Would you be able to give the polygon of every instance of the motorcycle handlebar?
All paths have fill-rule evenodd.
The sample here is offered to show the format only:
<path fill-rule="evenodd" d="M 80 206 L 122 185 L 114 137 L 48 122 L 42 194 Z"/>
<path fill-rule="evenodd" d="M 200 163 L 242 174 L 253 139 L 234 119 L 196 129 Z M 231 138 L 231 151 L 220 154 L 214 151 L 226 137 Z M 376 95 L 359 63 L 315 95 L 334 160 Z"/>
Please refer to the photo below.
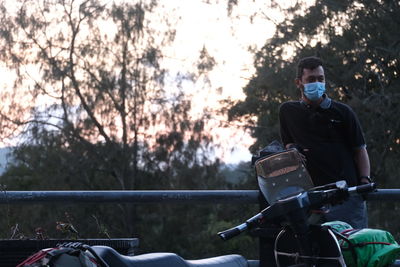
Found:
<path fill-rule="evenodd" d="M 218 233 L 218 237 L 219 235 L 225 241 L 230 239 L 238 235 L 247 229 L 247 225 L 245 223 L 240 225 L 224 231 Z"/>
<path fill-rule="evenodd" d="M 329 189 L 330 193 L 337 192 L 348 192 L 344 194 L 337 195 L 336 193 L 327 195 L 324 195 L 324 192 L 328 192 L 322 187 L 316 190 L 310 190 L 318 195 L 319 191 L 323 197 L 319 199 L 315 199 L 315 204 L 331 203 L 333 200 L 342 198 L 349 195 L 358 194 L 363 194 L 371 192 L 376 189 L 376 183 L 371 183 L 367 184 L 346 188 L 348 187 L 340 188 L 339 186 L 335 189 Z M 239 225 L 230 229 L 217 233 L 224 240 L 228 240 L 238 235 L 246 230 L 250 227 L 250 228 L 266 215 L 266 213 L 271 207 L 272 213 L 268 214 L 271 215 L 275 211 L 273 208 L 274 204 L 268 207 L 263 211 L 254 216 L 246 221 L 246 222 Z"/>
<path fill-rule="evenodd" d="M 371 192 L 375 190 L 376 188 L 376 183 L 370 183 L 361 185 L 357 186 L 351 187 L 347 191 L 351 194 L 361 194 Z"/>
<path fill-rule="evenodd" d="M 263 218 L 264 217 L 262 213 L 259 213 L 257 214 L 246 221 L 246 222 L 227 230 L 217 233 L 224 241 L 228 240 L 236 236 L 250 228 L 257 224 L 257 222 Z"/>

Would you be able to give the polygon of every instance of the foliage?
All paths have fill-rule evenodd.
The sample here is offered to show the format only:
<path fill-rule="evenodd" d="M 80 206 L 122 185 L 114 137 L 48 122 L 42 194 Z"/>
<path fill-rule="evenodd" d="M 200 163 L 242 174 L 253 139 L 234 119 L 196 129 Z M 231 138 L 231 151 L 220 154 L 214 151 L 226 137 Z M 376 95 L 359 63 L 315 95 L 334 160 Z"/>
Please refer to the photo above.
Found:
<path fill-rule="evenodd" d="M 174 34 L 173 29 L 159 30 L 147 16 L 156 12 L 156 2 L 123 3 L 109 7 L 99 1 L 74 2 L 40 1 L 28 6 L 21 2 L 17 3 L 18 11 L 16 15 L 9 14 L 3 5 L 3 15 L 2 44 L 6 48 L 1 55 L 3 61 L 9 63 L 11 69 L 19 74 L 15 82 L 13 95 L 6 92 L 2 96 L 5 106 L 1 113 L 3 121 L 12 123 L 22 131 L 27 144 L 48 146 L 50 141 L 54 145 L 81 155 L 96 164 L 100 170 L 117 180 L 121 189 L 134 189 L 140 168 L 157 168 L 161 166 L 146 166 L 155 155 L 146 152 L 162 147 L 165 151 L 185 149 L 184 142 L 199 144 L 202 141 L 210 141 L 206 138 L 200 139 L 202 127 L 201 122 L 191 121 L 189 116 L 190 102 L 179 87 L 167 91 L 164 83 L 166 71 L 162 66 L 162 48 L 172 42 Z M 30 101 L 22 103 L 12 96 L 31 97 Z M 29 71 L 28 67 L 36 67 L 40 80 Z M 164 155 L 164 160 L 173 160 L 176 154 Z M 2 133 L 8 133 L 10 128 L 2 126 Z M 165 19 L 164 23 L 168 26 L 170 22 Z M 26 85 L 29 91 L 22 91 Z M 109 31 L 104 31 L 103 27 L 107 27 Z"/>
<path fill-rule="evenodd" d="M 0 110 L 0 138 L 4 139 L 18 136 L 21 141 L 12 153 L 13 160 L 1 178 L 2 190 L 75 190 L 218 189 L 235 188 L 236 184 L 227 182 L 220 172 L 220 162 L 209 159 L 212 139 L 204 130 L 204 120 L 191 118 L 191 96 L 181 88 L 183 81 L 205 75 L 215 64 L 215 59 L 202 47 L 196 74 L 180 73 L 175 78 L 163 64 L 164 50 L 173 43 L 175 34 L 173 17 L 161 12 L 162 7 L 155 1 L 102 2 L 101 0 L 65 1 L 17 1 L 11 5 L 6 1 L 0 4 L 1 21 L 0 41 L 3 48 L 0 57 L 10 71 L 10 79 L 16 74 L 13 89 L 0 92 L 2 103 Z M 224 207 L 190 206 L 168 207 L 164 205 L 138 206 L 131 204 L 71 204 L 49 204 L 47 205 L 7 205 L 0 207 L 5 215 L 1 223 L 3 237 L 30 238 L 46 236 L 51 238 L 80 237 L 140 237 L 142 251 L 161 250 L 173 251 L 189 257 L 211 256 L 225 249 L 255 253 L 255 248 L 239 246 L 240 242 L 214 245 L 214 233 L 234 224 L 231 220 L 238 214 L 238 221 L 253 214 L 250 208 L 248 214 L 237 207 Z M 245 244 L 255 242 L 244 236 Z"/>
<path fill-rule="evenodd" d="M 255 129 L 251 132 L 257 141 L 252 147 L 253 152 L 266 145 L 272 140 L 279 138 L 278 107 L 282 102 L 298 98 L 300 92 L 294 86 L 297 61 L 302 57 L 316 55 L 322 58 L 326 65 L 326 75 L 329 95 L 350 105 L 358 115 L 364 130 L 372 167 L 372 175 L 378 182 L 381 188 L 387 187 L 391 188 L 400 186 L 396 176 L 399 172 L 398 162 L 400 138 L 399 120 L 395 119 L 399 111 L 400 61 L 400 42 L 396 29 L 400 29 L 400 20 L 398 15 L 399 1 L 372 0 L 364 1 L 341 1 L 317 0 L 314 5 L 309 6 L 299 3 L 286 10 L 284 20 L 276 24 L 276 33 L 255 56 L 256 73 L 244 89 L 247 98 L 234 104 L 229 111 L 230 119 L 250 120 Z M 392 230 L 398 229 L 398 224 L 390 219 L 390 215 L 382 213 L 388 204 L 397 211 L 398 204 L 390 203 L 372 203 L 370 207 L 370 217 L 371 225 Z"/>
<path fill-rule="evenodd" d="M 257 205 L 239 204 L 232 205 L 226 204 L 186 204 L 182 203 L 176 204 L 144 204 L 134 205 L 137 216 L 135 217 L 136 231 L 133 235 L 129 235 L 125 230 L 123 217 L 120 212 L 124 211 L 121 206 L 114 204 L 90 204 L 80 203 L 64 204 L 48 203 L 44 205 L 20 205 L 12 204 L 0 206 L 4 218 L 0 221 L 2 230 L 0 234 L 2 238 L 36 238 L 35 229 L 41 228 L 46 238 L 74 238 L 78 236 L 72 232 L 59 229 L 60 222 L 69 225 L 73 225 L 81 238 L 99 238 L 138 237 L 140 241 L 139 253 L 162 251 L 174 252 L 191 259 L 214 256 L 231 253 L 238 253 L 253 259 L 258 257 L 257 239 L 247 235 L 243 235 L 228 242 L 223 242 L 215 233 L 235 226 L 249 218 L 259 211 Z M 254 175 L 246 177 L 242 175 L 239 179 L 229 180 L 224 176 L 214 176 L 210 184 L 212 189 L 239 189 L 243 188 L 254 189 Z M 182 181 L 179 189 L 189 189 L 196 188 L 205 189 L 203 178 L 193 179 L 192 183 L 187 187 L 182 186 Z M 161 189 L 150 183 L 145 189 Z M 18 224 L 18 231 L 12 236 L 13 228 Z M 248 163 L 243 165 L 249 170 Z M 229 172 L 234 172 L 230 166 Z M 189 173 L 192 177 L 197 174 Z M 6 183 L 13 185 L 12 181 Z"/>

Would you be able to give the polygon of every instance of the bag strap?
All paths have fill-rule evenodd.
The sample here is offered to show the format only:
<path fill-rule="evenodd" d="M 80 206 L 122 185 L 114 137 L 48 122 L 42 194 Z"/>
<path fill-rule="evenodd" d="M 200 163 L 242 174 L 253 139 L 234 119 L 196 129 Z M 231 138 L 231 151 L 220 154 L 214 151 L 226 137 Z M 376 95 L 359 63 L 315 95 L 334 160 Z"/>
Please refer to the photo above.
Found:
<path fill-rule="evenodd" d="M 347 229 L 340 232 L 342 235 L 348 236 L 347 237 L 351 235 L 360 231 L 362 229 Z"/>
<path fill-rule="evenodd" d="M 386 242 L 362 242 L 358 243 L 352 245 L 355 247 L 362 247 L 368 245 L 375 244 L 388 245 L 392 245 L 392 243 Z"/>
<path fill-rule="evenodd" d="M 44 258 L 53 251 L 55 250 L 59 250 L 59 248 L 52 248 L 48 249 L 43 249 L 32 255 L 25 260 L 21 263 L 16 266 L 17 267 L 22 267 L 27 265 L 31 265 L 43 259 Z"/>
<path fill-rule="evenodd" d="M 353 230 L 355 230 L 360 231 L 356 229 L 348 229 L 341 232 L 336 231 L 333 227 L 329 226 L 327 226 L 334 234 L 338 239 L 342 240 L 348 244 L 348 246 L 347 248 L 343 248 L 341 245 L 341 250 L 350 250 L 353 258 L 356 263 L 357 261 L 357 255 L 356 253 L 354 244 L 348 239 L 349 232 Z"/>
<path fill-rule="evenodd" d="M 387 245 L 391 245 L 392 243 L 387 242 L 373 241 L 369 241 L 371 242 L 367 242 L 353 243 L 351 244 L 355 247 L 361 247 L 367 245 L 376 244 Z M 363 229 L 348 229 L 343 231 L 339 234 L 345 235 L 343 236 L 349 237 L 349 236 L 358 232 Z M 347 242 L 350 242 L 348 239 Z"/>

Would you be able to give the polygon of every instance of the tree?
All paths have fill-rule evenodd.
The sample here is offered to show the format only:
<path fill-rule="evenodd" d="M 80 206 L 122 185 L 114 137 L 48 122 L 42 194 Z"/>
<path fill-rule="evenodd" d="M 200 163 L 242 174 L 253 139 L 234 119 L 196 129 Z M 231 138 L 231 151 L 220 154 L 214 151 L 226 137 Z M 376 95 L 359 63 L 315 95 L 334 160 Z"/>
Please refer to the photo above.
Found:
<path fill-rule="evenodd" d="M 163 49 L 172 43 L 175 35 L 171 19 L 155 1 L 139 1 L 108 4 L 99 0 L 75 1 L 56 1 L 21 1 L 11 4 L 5 1 L 1 5 L 1 18 L 3 26 L 0 33 L 2 49 L 0 58 L 16 76 L 13 90 L 1 92 L 2 106 L 0 112 L 1 135 L 3 139 L 17 135 L 21 142 L 14 154 L 15 166 L 10 168 L 3 181 L 10 183 L 17 178 L 30 189 L 135 189 L 142 188 L 149 184 L 145 179 L 161 180 L 165 187 L 171 186 L 178 175 L 176 167 L 195 168 L 202 165 L 212 166 L 219 162 L 212 162 L 205 151 L 210 148 L 211 137 L 203 132 L 204 124 L 201 119 L 195 119 L 190 116 L 191 100 L 179 85 L 179 80 L 189 79 L 189 74 L 181 73 L 176 84 L 166 81 L 171 79 L 171 75 L 163 65 Z M 125 207 L 125 230 L 129 236 L 134 233 L 133 225 L 134 207 L 130 205 Z M 203 172 L 197 172 L 199 177 L 203 176 Z"/>
<path fill-rule="evenodd" d="M 257 141 L 252 147 L 253 152 L 260 149 L 274 139 L 279 139 L 278 108 L 283 101 L 299 98 L 299 92 L 294 85 L 297 60 L 305 56 L 318 55 L 326 62 L 326 77 L 328 85 L 328 95 L 347 103 L 355 110 L 359 117 L 364 130 L 372 165 L 372 175 L 379 183 L 380 187 L 399 187 L 399 180 L 395 177 L 399 170 L 398 162 L 400 127 L 399 120 L 394 119 L 399 111 L 400 64 L 399 60 L 400 50 L 400 40 L 396 31 L 400 26 L 400 20 L 398 15 L 399 1 L 381 1 L 377 0 L 359 1 L 342 1 L 318 0 L 314 5 L 308 6 L 303 3 L 297 3 L 285 11 L 285 19 L 276 24 L 276 33 L 255 56 L 256 73 L 244 89 L 247 98 L 232 105 L 229 111 L 230 119 L 248 119 L 254 129 L 252 133 Z M 382 215 L 374 202 L 370 214 L 373 225 L 395 229 L 398 225 L 388 221 L 387 216 Z M 389 203 L 391 209 L 398 209 L 398 204 Z"/>

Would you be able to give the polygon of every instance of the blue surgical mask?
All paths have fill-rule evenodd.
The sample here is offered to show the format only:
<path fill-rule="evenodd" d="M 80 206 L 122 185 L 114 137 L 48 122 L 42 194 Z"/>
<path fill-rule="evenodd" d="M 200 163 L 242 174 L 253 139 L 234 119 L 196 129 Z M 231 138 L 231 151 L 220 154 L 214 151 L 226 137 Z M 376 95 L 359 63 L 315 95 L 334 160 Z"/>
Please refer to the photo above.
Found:
<path fill-rule="evenodd" d="M 313 82 L 315 83 L 310 83 L 304 84 L 304 94 L 307 98 L 308 99 L 312 101 L 316 101 L 316 100 L 320 99 L 325 92 L 325 83 L 319 82 Z"/>

